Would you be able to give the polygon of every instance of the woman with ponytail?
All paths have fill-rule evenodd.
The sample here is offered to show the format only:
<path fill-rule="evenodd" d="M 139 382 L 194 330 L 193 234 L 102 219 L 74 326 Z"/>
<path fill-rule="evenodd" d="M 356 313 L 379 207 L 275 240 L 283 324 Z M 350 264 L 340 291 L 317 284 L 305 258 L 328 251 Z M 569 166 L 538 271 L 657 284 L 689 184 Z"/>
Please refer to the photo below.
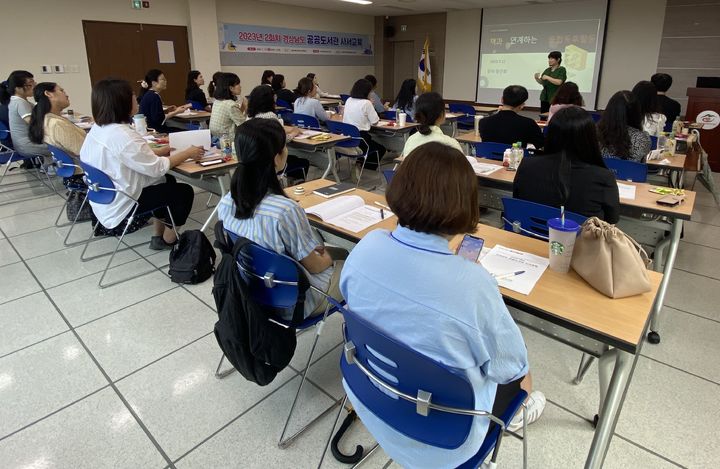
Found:
<path fill-rule="evenodd" d="M 33 91 L 36 85 L 32 74 L 26 71 L 18 70 L 11 73 L 5 85 L 0 88 L 0 103 L 8 106 L 8 125 L 13 141 L 14 150 L 26 156 L 43 156 L 47 165 L 51 162 L 51 156 L 45 144 L 32 143 L 29 136 L 29 128 L 30 118 L 34 107 L 27 99 L 33 95 Z M 32 167 L 32 164 L 25 163 L 24 167 Z"/>
<path fill-rule="evenodd" d="M 214 102 L 214 97 L 215 91 L 218 85 L 218 81 L 224 72 L 218 71 L 213 74 L 211 82 L 208 85 L 208 94 L 210 98 L 210 102 Z"/>
<path fill-rule="evenodd" d="M 36 85 L 33 95 L 35 103 L 30 120 L 29 129 L 29 139 L 36 144 L 50 144 L 63 150 L 73 157 L 79 158 L 80 151 L 85 139 L 85 132 L 65 118 L 61 116 L 62 110 L 70 106 L 70 101 L 68 96 L 62 87 L 55 83 L 49 82 L 44 82 Z M 76 174 L 82 173 L 80 169 L 76 169 Z"/>
<path fill-rule="evenodd" d="M 163 102 L 159 94 L 167 88 L 167 80 L 162 71 L 157 69 L 151 69 L 140 83 L 141 87 L 139 98 L 139 106 L 140 113 L 146 117 L 148 127 L 154 129 L 158 132 L 167 133 L 183 130 L 178 128 L 171 128 L 165 125 L 166 120 L 189 109 L 191 105 L 187 104 L 180 106 L 170 106 L 165 110 L 163 110 Z"/>
<path fill-rule="evenodd" d="M 406 156 L 410 154 L 415 148 L 426 143 L 433 141 L 445 144 L 462 152 L 462 148 L 457 140 L 443 133 L 440 127 L 445 121 L 445 104 L 441 95 L 436 92 L 428 92 L 419 96 L 415 102 L 415 120 L 418 124 L 418 132 L 410 136 L 405 144 L 402 154 Z"/>

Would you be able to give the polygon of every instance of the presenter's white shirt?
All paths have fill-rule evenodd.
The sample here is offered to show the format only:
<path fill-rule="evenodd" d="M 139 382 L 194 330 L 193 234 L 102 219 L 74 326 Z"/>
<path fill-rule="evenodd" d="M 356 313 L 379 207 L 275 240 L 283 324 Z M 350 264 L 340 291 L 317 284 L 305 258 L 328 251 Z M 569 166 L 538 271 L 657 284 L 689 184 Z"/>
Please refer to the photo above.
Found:
<path fill-rule="evenodd" d="M 370 100 L 364 99 L 348 98 L 345 104 L 343 116 L 343 122 L 354 125 L 361 131 L 369 131 L 372 125 L 377 123 L 380 119 Z"/>
<path fill-rule="evenodd" d="M 150 148 L 146 140 L 126 124 L 109 124 L 104 126 L 94 125 L 86 137 L 80 152 L 80 160 L 102 171 L 112 180 L 117 189 L 137 200 L 145 187 L 164 182 L 164 176 L 170 168 L 170 162 L 168 158 L 156 156 Z M 110 204 L 99 204 L 90 202 L 94 213 L 103 226 L 110 229 L 118 226 L 130 212 L 134 204 L 133 200 L 119 192 Z"/>

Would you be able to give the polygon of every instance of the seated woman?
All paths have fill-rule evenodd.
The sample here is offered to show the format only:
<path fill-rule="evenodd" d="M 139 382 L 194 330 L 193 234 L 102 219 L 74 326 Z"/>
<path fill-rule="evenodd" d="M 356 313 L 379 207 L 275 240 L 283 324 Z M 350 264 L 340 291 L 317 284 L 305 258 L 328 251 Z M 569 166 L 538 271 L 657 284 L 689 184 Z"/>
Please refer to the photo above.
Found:
<path fill-rule="evenodd" d="M 275 95 L 270 87 L 259 85 L 252 90 L 248 100 L 248 115 L 249 119 L 256 118 L 271 119 L 280 123 L 282 122 L 275 112 Z M 299 178 L 301 176 L 295 173 L 302 171 L 303 179 L 307 176 L 309 169 L 310 162 L 306 159 L 297 157 L 293 155 L 288 155 L 287 159 L 288 165 L 293 171 L 287 174 Z M 286 135 L 287 142 L 291 141 L 293 138 L 301 133 L 300 129 L 296 128 L 292 128 Z"/>
<path fill-rule="evenodd" d="M 554 98 L 551 102 L 547 119 L 548 123 L 552 119 L 553 115 L 561 109 L 571 106 L 577 106 L 584 107 L 584 101 L 577 85 L 573 82 L 567 81 L 558 88 Z"/>
<path fill-rule="evenodd" d="M 272 81 L 275 75 L 274 71 L 270 70 L 264 70 L 261 79 L 260 83 L 261 85 L 265 85 L 272 86 Z"/>
<path fill-rule="evenodd" d="M 377 113 L 381 113 L 385 111 L 390 109 L 389 103 L 383 103 L 380 97 L 375 90 L 376 90 L 377 86 L 377 78 L 373 75 L 369 74 L 364 77 L 371 85 L 371 91 L 368 96 L 368 98 L 372 103 L 374 108 Z"/>
<path fill-rule="evenodd" d="M 285 102 L 291 107 L 296 98 L 295 93 L 292 91 L 286 88 L 286 83 L 284 75 L 280 74 L 273 75 L 271 86 L 277 98 Z"/>
<path fill-rule="evenodd" d="M 638 101 L 640 106 L 640 111 L 642 118 L 642 129 L 651 136 L 658 136 L 663 132 L 667 119 L 665 115 L 660 111 L 662 111 L 656 86 L 651 81 L 640 81 L 632 88 L 632 93 Z"/>
<path fill-rule="evenodd" d="M 601 152 L 602 156 L 642 162 L 651 149 L 651 142 L 648 134 L 642 130 L 642 117 L 639 103 L 636 97 L 629 91 L 623 90 L 615 93 L 610 99 L 597 125 Z"/>
<path fill-rule="evenodd" d="M 513 197 L 555 207 L 565 206 L 567 210 L 589 217 L 596 216 L 610 223 L 617 223 L 619 216 L 619 196 L 615 176 L 606 166 L 601 156 L 597 141 L 596 128 L 590 113 L 577 106 L 571 106 L 557 112 L 548 126 L 545 147 L 545 154 L 522 159 L 513 183 Z"/>
<path fill-rule="evenodd" d="M 201 108 L 208 112 L 211 112 L 211 107 L 208 103 L 206 95 L 200 87 L 205 84 L 204 78 L 200 72 L 196 70 L 191 70 L 188 75 L 187 85 L 185 93 L 185 101 L 192 101 L 199 104 Z"/>
<path fill-rule="evenodd" d="M 311 79 L 306 77 L 299 80 L 297 90 L 298 97 L 294 103 L 294 112 L 314 117 L 321 122 L 325 122 L 330 119 L 330 115 L 325 110 L 320 102 L 317 98 L 317 87 Z"/>
<path fill-rule="evenodd" d="M 383 157 L 386 151 L 385 147 L 372 139 L 370 132 L 371 126 L 378 123 L 380 119 L 370 99 L 370 95 L 373 89 L 373 85 L 367 79 L 360 79 L 355 82 L 351 90 L 350 96 L 347 100 L 345 104 L 343 116 L 343 122 L 354 125 L 359 130 L 364 142 L 360 143 L 363 151 L 368 151 L 368 145 L 370 154 L 366 163 L 365 167 L 371 169 L 376 169 Z"/>
<path fill-rule="evenodd" d="M 123 80 L 106 79 L 98 82 L 92 89 L 91 106 L 95 123 L 86 137 L 80 152 L 80 160 L 102 171 L 114 182 L 115 186 L 137 200 L 139 204 L 136 214 L 158 208 L 150 214 L 134 217 L 126 232 L 130 233 L 144 226 L 150 217 L 154 217 L 154 233 L 150 242 L 150 249 L 159 250 L 171 249 L 177 240 L 164 206 L 169 206 L 174 221 L 177 227 L 184 225 L 192 207 L 194 192 L 190 185 L 178 183 L 166 172 L 189 158 L 197 160 L 203 156 L 205 150 L 194 146 L 170 155 L 170 147 L 165 147 L 163 156 L 158 156 L 151 150 L 146 141 L 128 125 L 138 109 L 136 98 L 129 83 Z M 90 203 L 94 214 L 105 229 L 100 234 L 117 234 L 122 232 L 131 215 L 134 201 L 119 192 L 110 204 Z"/>
<path fill-rule="evenodd" d="M 192 107 L 190 104 L 178 106 L 171 105 L 167 109 L 163 110 L 163 102 L 159 94 L 167 88 L 167 80 L 162 71 L 157 69 L 152 69 L 147 72 L 145 78 L 141 82 L 141 86 L 139 108 L 139 112 L 145 116 L 147 122 L 147 126 L 161 133 L 169 133 L 183 130 L 179 128 L 172 128 L 165 125 L 166 120 L 175 116 Z"/>
<path fill-rule="evenodd" d="M 297 203 L 286 196 L 276 174 L 285 167 L 287 158 L 286 137 L 283 128 L 276 120 L 258 118 L 249 120 L 237 129 L 235 146 L 240 162 L 231 180 L 231 191 L 222 198 L 218 207 L 218 216 L 227 230 L 244 237 L 264 247 L 294 258 L 306 269 L 310 283 L 334 298 L 341 299 L 338 284 L 344 258 L 348 255 L 340 249 L 327 248 L 315 240 L 305 212 Z M 319 293 L 310 291 L 305 300 L 305 317 L 324 313 L 327 303 Z M 292 319 L 292 310 L 282 317 L 288 320 Z"/>
<path fill-rule="evenodd" d="M 394 105 L 391 109 L 397 112 L 404 112 L 408 115 L 410 119 L 414 119 L 415 107 L 415 102 L 418 97 L 416 94 L 416 80 L 412 79 L 405 79 L 402 84 Z"/>
<path fill-rule="evenodd" d="M 217 79 L 214 92 L 214 96 L 215 100 L 213 104 L 209 126 L 211 133 L 214 137 L 220 138 L 224 135 L 227 135 L 230 141 L 234 141 L 235 127 L 246 121 L 247 102 L 243 96 L 238 103 L 237 98 L 242 94 L 242 89 L 239 77 L 233 73 L 222 73 Z"/>
<path fill-rule="evenodd" d="M 220 78 L 223 74 L 223 72 L 219 71 L 218 71 L 213 74 L 211 82 L 208 85 L 208 89 L 207 87 L 208 92 L 209 100 L 210 103 L 214 102 L 214 96 L 216 87 L 218 82 Z"/>
<path fill-rule="evenodd" d="M 42 156 L 46 165 L 52 162 L 51 156 L 46 144 L 42 143 L 33 143 L 29 136 L 29 126 L 33 105 L 27 99 L 33 96 L 33 92 L 36 85 L 33 75 L 27 71 L 19 70 L 11 73 L 6 83 L 0 87 L 0 102 L 8 106 L 8 121 L 14 149 L 21 154 L 27 156 Z M 31 168 L 36 165 L 26 161 L 23 165 L 24 168 Z"/>
<path fill-rule="evenodd" d="M 310 72 L 312 73 L 308 73 L 306 77 L 312 80 L 316 87 L 317 97 L 329 97 L 332 95 L 331 94 L 324 91 L 320 88 L 318 76 L 314 73 Z"/>
<path fill-rule="evenodd" d="M 464 154 L 439 142 L 430 142 L 415 149 L 400 167 L 386 193 L 388 204 L 398 218 L 398 227 L 391 232 L 377 229 L 365 236 L 352 251 L 345 263 L 340 282 L 340 288 L 349 309 L 393 338 L 418 352 L 464 374 L 473 386 L 476 408 L 500 415 L 521 387 L 528 392 L 528 424 L 538 419 L 544 408 L 546 398 L 540 391 L 532 391 L 527 352 L 521 333 L 507 310 L 495 280 L 482 266 L 453 254 L 448 245 L 453 236 L 475 231 L 479 218 L 476 177 Z M 444 449 L 427 445 L 400 434 L 367 409 L 346 386 L 350 402 L 365 426 L 388 455 L 403 467 L 422 468 L 457 467 L 477 453 L 489 426 L 489 419 L 475 416 L 467 440 L 457 449 Z M 512 430 L 522 427 L 522 413 L 518 413 L 508 427 Z"/>
<path fill-rule="evenodd" d="M 44 82 L 36 85 L 33 97 L 36 104 L 32 111 L 29 127 L 29 139 L 36 144 L 48 144 L 59 148 L 75 158 L 79 158 L 80 151 L 86 136 L 86 132 L 61 115 L 63 110 L 70 106 L 69 98 L 62 87 L 55 83 L 49 82 Z M 75 168 L 76 177 L 64 179 L 64 184 L 81 184 L 83 171 L 79 168 Z"/>
<path fill-rule="evenodd" d="M 415 104 L 415 120 L 419 124 L 417 128 L 418 132 L 410 136 L 406 142 L 402 154 L 406 156 L 410 154 L 415 148 L 426 143 L 434 141 L 442 143 L 458 150 L 462 152 L 462 148 L 457 140 L 443 133 L 440 127 L 445 121 L 445 104 L 441 95 L 436 92 L 428 92 L 419 96 Z"/>

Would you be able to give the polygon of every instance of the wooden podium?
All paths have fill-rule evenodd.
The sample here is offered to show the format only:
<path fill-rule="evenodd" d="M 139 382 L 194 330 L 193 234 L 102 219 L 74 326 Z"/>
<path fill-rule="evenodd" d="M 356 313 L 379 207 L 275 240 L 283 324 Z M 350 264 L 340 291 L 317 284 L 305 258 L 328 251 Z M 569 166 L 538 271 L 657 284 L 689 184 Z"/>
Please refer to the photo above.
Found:
<path fill-rule="evenodd" d="M 710 110 L 714 111 L 720 114 L 720 88 L 687 88 L 688 102 L 685 119 L 694 123 L 698 115 L 702 112 Z M 703 148 L 707 153 L 712 170 L 716 172 L 720 172 L 720 125 L 711 130 L 700 130 L 700 141 Z"/>

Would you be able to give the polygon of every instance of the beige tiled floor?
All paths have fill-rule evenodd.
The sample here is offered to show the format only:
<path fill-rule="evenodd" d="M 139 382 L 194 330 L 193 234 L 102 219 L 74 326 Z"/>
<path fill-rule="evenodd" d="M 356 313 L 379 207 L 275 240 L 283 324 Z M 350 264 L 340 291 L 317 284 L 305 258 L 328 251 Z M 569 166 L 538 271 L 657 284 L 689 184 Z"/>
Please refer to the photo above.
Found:
<path fill-rule="evenodd" d="M 128 237 L 127 244 L 138 246 L 119 255 L 111 278 L 133 277 L 129 282 L 101 291 L 96 285 L 104 261 L 79 262 L 79 248 L 62 248 L 65 229 L 52 226 L 62 201 L 20 173 L 11 177 L 13 181 L 30 181 L 13 196 L 33 199 L 15 203 L 12 195 L 0 194 L 0 382 L 0 468 L 167 468 L 315 468 L 333 419 L 328 415 L 285 451 L 275 445 L 299 380 L 298 374 L 313 339 L 312 332 L 300 335 L 294 361 L 267 387 L 257 387 L 235 374 L 222 381 L 212 376 L 221 354 L 211 330 L 216 319 L 211 280 L 199 285 L 178 286 L 167 279 L 167 254 L 147 250 L 148 229 Z M 720 369 L 716 363 L 720 348 L 720 212 L 699 185 L 701 203 L 687 225 L 666 302 L 660 345 L 645 345 L 605 464 L 609 468 L 719 467 L 720 455 L 716 436 L 720 431 Z M 537 385 L 549 398 L 545 414 L 530 430 L 530 467 L 551 468 L 582 467 L 592 436 L 591 419 L 598 404 L 596 367 L 579 386 L 572 384 L 580 353 L 534 332 L 524 330 Z M 293 429 L 334 404 L 342 395 L 338 369 L 341 317 L 332 317 L 325 329 Z M 504 467 L 520 467 L 520 443 L 506 437 L 498 462 Z M 188 228 L 198 228 L 210 212 L 206 207 L 207 194 L 198 191 Z M 356 444 L 372 445 L 372 437 L 358 424 L 346 438 L 347 451 Z M 372 468 L 398 467 L 380 450 L 366 464 Z M 106 252 L 113 247 L 110 239 L 93 245 L 94 252 Z M 498 224 L 497 212 L 483 215 L 484 222 Z M 383 187 L 371 172 L 366 185 Z M 324 467 L 343 467 L 329 456 Z M 78 237 L 88 233 L 86 223 L 78 228 Z"/>

